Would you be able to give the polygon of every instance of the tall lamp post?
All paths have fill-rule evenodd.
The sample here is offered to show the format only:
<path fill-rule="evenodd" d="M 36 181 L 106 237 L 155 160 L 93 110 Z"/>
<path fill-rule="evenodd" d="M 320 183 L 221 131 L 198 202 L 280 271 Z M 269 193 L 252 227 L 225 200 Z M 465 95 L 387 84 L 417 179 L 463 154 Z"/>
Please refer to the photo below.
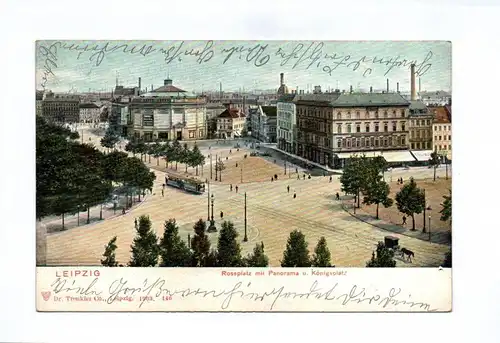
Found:
<path fill-rule="evenodd" d="M 246 242 L 248 241 L 247 232 L 247 196 L 245 191 L 244 198 L 244 237 L 243 241 Z"/>
<path fill-rule="evenodd" d="M 429 236 L 429 242 L 431 242 L 431 215 L 429 215 L 428 218 L 429 221 L 428 226 L 429 232 L 428 230 Z"/>
<path fill-rule="evenodd" d="M 219 180 L 218 179 L 218 170 L 217 172 L 218 166 L 218 158 L 216 153 L 216 157 L 215 162 L 216 160 L 215 167 L 215 181 Z"/>
<path fill-rule="evenodd" d="M 219 167 L 220 171 L 219 172 L 219 182 L 223 181 L 221 180 L 222 178 L 222 160 L 220 156 L 219 158 L 220 165 Z"/>
<path fill-rule="evenodd" d="M 214 204 L 214 196 L 212 193 L 211 198 L 211 204 L 212 210 L 210 224 L 207 230 L 207 232 L 216 232 L 217 230 L 214 223 L 214 208 L 213 210 Z"/>
<path fill-rule="evenodd" d="M 208 180 L 207 184 L 208 186 L 207 203 L 207 223 L 210 219 L 210 182 Z"/>
<path fill-rule="evenodd" d="M 286 169 L 287 165 L 286 167 L 286 161 L 284 161 L 284 175 L 286 175 Z"/>
<path fill-rule="evenodd" d="M 426 202 L 426 194 L 425 189 L 423 189 L 424 201 L 423 218 L 423 228 L 422 232 L 425 233 L 426 233 Z"/>
<path fill-rule="evenodd" d="M 212 156 L 211 152 L 209 156 L 210 158 L 210 178 L 212 181 Z"/>

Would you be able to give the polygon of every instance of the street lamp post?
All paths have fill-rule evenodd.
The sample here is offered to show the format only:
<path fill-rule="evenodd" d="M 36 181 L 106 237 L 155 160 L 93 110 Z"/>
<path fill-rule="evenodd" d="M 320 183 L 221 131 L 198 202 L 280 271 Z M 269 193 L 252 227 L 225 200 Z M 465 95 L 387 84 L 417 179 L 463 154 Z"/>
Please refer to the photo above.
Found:
<path fill-rule="evenodd" d="M 207 184 L 208 188 L 207 201 L 207 223 L 210 219 L 210 183 L 208 180 Z"/>
<path fill-rule="evenodd" d="M 211 204 L 212 210 L 210 224 L 207 230 L 209 232 L 216 232 L 217 230 L 214 223 L 214 196 L 212 193 L 211 198 Z"/>
<path fill-rule="evenodd" d="M 356 213 L 356 197 L 354 197 L 353 209 L 354 213 L 355 215 Z"/>
<path fill-rule="evenodd" d="M 286 161 L 284 161 L 284 175 L 286 175 Z"/>
<path fill-rule="evenodd" d="M 423 228 L 422 232 L 425 233 L 426 233 L 426 202 L 426 194 L 425 189 L 423 189 L 424 201 L 423 218 Z"/>
<path fill-rule="evenodd" d="M 245 198 L 244 205 L 244 228 L 245 232 L 243 241 L 246 242 L 248 241 L 247 232 L 247 196 L 245 191 L 244 200 Z"/>
<path fill-rule="evenodd" d="M 210 178 L 212 181 L 212 154 L 210 153 L 209 157 L 210 155 Z"/>
<path fill-rule="evenodd" d="M 223 181 L 221 180 L 222 178 L 222 160 L 220 156 L 219 158 L 220 165 L 219 167 L 220 171 L 219 172 L 219 182 Z"/>
<path fill-rule="evenodd" d="M 428 224 L 429 230 L 429 242 L 431 242 L 431 218 L 430 214 L 428 218 L 429 222 Z"/>
<path fill-rule="evenodd" d="M 216 157 L 215 162 L 216 160 L 215 167 L 215 181 L 219 180 L 218 179 L 218 170 L 217 172 L 218 166 L 218 157 L 216 153 Z M 220 168 L 220 165 L 219 166 Z"/>

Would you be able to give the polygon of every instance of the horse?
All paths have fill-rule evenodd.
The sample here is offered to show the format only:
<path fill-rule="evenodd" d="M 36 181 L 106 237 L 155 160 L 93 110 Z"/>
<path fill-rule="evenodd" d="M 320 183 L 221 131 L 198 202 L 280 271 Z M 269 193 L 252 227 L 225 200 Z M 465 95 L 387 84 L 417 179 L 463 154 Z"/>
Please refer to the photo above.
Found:
<path fill-rule="evenodd" d="M 410 263 L 411 262 L 412 262 L 411 258 L 415 256 L 413 251 L 412 253 L 412 251 L 405 248 L 402 248 L 401 251 L 401 255 L 403 258 L 403 260 L 405 256 L 407 256 Z"/>

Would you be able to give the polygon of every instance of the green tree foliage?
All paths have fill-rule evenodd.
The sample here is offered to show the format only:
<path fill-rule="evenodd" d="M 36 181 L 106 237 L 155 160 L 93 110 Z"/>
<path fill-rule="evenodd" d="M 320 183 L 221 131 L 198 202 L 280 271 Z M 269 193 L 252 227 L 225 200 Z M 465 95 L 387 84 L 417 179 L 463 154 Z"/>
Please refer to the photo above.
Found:
<path fill-rule="evenodd" d="M 368 185 L 364 193 L 365 196 L 362 203 L 370 205 L 372 204 L 376 204 L 376 219 L 379 219 L 379 205 L 382 204 L 386 208 L 387 208 L 393 205 L 393 199 L 389 198 L 390 190 L 389 185 L 385 182 L 380 179 Z"/>
<path fill-rule="evenodd" d="M 115 145 L 120 141 L 119 135 L 115 133 L 115 131 L 110 127 L 109 126 L 105 133 L 105 136 L 102 138 L 100 142 L 102 146 L 107 148 L 110 149 L 114 149 Z"/>
<path fill-rule="evenodd" d="M 281 262 L 281 267 L 311 267 L 311 262 L 309 256 L 308 245 L 303 234 L 299 230 L 295 230 L 291 232 L 287 242 L 286 250 L 283 253 L 283 258 Z"/>
<path fill-rule="evenodd" d="M 184 143 L 180 153 L 180 162 L 184 164 L 185 166 L 185 171 L 187 174 L 188 165 L 189 167 L 192 163 L 192 155 L 191 151 L 188 146 L 187 143 Z"/>
<path fill-rule="evenodd" d="M 198 175 L 198 167 L 204 164 L 205 162 L 205 156 L 202 154 L 197 145 L 195 145 L 192 150 L 191 153 L 190 163 L 189 166 L 192 167 L 196 167 L 196 175 Z"/>
<path fill-rule="evenodd" d="M 192 257 L 192 266 L 197 267 L 201 267 L 206 266 L 207 260 L 209 256 L 210 252 L 210 242 L 208 237 L 205 232 L 205 222 L 201 219 L 196 222 L 194 226 L 194 230 L 195 234 L 191 239 L 191 248 L 193 252 Z"/>
<path fill-rule="evenodd" d="M 451 224 L 452 216 L 452 200 L 451 189 L 449 192 L 449 196 L 443 196 L 444 200 L 442 204 L 441 203 L 442 208 L 440 212 L 441 214 L 440 221 L 445 221 L 450 220 L 450 224 Z"/>
<path fill-rule="evenodd" d="M 191 263 L 191 252 L 184 241 L 180 237 L 178 233 L 179 229 L 176 223 L 175 219 L 170 219 L 164 223 L 164 233 L 160 243 L 160 249 L 161 261 L 160 266 L 165 267 L 188 267 Z"/>
<path fill-rule="evenodd" d="M 443 267 L 446 268 L 452 268 L 452 254 L 451 250 L 445 254 L 445 258 L 443 263 Z"/>
<path fill-rule="evenodd" d="M 372 251 L 372 258 L 366 263 L 366 267 L 396 267 L 396 262 L 394 259 L 394 251 L 386 247 L 383 242 L 378 242 L 376 253 Z"/>
<path fill-rule="evenodd" d="M 425 196 L 423 190 L 417 187 L 417 185 L 413 178 L 410 178 L 410 182 L 404 185 L 401 189 L 396 195 L 395 200 L 396 198 L 397 207 L 400 212 L 404 214 L 412 217 L 412 230 L 415 231 L 415 222 L 414 215 L 422 212 L 425 206 Z"/>
<path fill-rule="evenodd" d="M 365 190 L 371 183 L 380 178 L 379 164 L 372 161 L 364 156 L 359 156 L 353 155 L 348 161 L 340 178 L 342 191 L 357 196 L 357 206 L 359 209 L 360 203 L 360 193 Z"/>
<path fill-rule="evenodd" d="M 116 242 L 118 237 L 114 236 L 108 243 L 105 247 L 105 251 L 103 255 L 104 257 L 105 258 L 101 260 L 101 265 L 103 266 L 112 267 L 116 267 L 118 264 L 116 260 L 116 254 L 115 252 L 117 248 Z"/>
<path fill-rule="evenodd" d="M 161 145 L 158 141 L 151 145 L 151 153 L 156 159 L 157 163 L 157 167 L 159 164 L 159 158 L 162 154 L 163 149 L 162 143 Z"/>
<path fill-rule="evenodd" d="M 218 267 L 237 267 L 242 266 L 241 248 L 237 240 L 238 234 L 235 228 L 233 223 L 229 221 L 223 221 L 222 226 L 218 239 L 217 252 L 217 263 Z"/>
<path fill-rule="evenodd" d="M 177 171 L 178 167 L 178 162 L 181 162 L 183 154 L 183 148 L 178 140 L 174 140 L 171 146 L 170 153 L 170 160 L 175 163 L 175 168 Z"/>
<path fill-rule="evenodd" d="M 431 156 L 429 160 L 429 164 L 434 168 L 434 182 L 436 179 L 436 170 L 439 166 L 440 165 L 440 161 L 439 156 L 436 151 L 435 151 L 431 153 Z"/>
<path fill-rule="evenodd" d="M 131 247 L 132 256 L 128 266 L 135 267 L 155 267 L 158 263 L 159 251 L 158 238 L 152 228 L 152 224 L 150 218 L 144 215 L 139 218 L 138 225 L 136 229 L 136 236 Z"/>
<path fill-rule="evenodd" d="M 331 262 L 331 254 L 327 246 L 326 238 L 322 237 L 321 237 L 317 244 L 315 248 L 314 253 L 312 260 L 312 266 L 317 267 L 332 267 Z"/>
<path fill-rule="evenodd" d="M 257 243 L 253 249 L 253 253 L 248 255 L 244 259 L 243 264 L 247 267 L 265 267 L 269 266 L 269 260 L 264 251 L 264 247 L 263 243 L 259 244 Z"/>

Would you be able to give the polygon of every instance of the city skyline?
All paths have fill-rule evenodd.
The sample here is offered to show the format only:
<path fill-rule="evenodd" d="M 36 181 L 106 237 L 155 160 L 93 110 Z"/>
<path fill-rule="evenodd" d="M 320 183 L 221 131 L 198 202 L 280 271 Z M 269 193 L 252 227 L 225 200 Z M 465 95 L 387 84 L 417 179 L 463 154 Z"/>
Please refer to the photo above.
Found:
<path fill-rule="evenodd" d="M 159 88 L 165 78 L 171 78 L 175 85 L 189 92 L 218 91 L 221 83 L 224 91 L 275 89 L 279 87 L 279 73 L 285 73 L 285 83 L 290 90 L 310 90 L 319 85 L 323 91 L 331 89 L 349 90 L 351 85 L 356 90 L 367 91 L 371 86 L 375 90 L 386 90 L 386 78 L 390 83 L 390 91 L 395 91 L 398 82 L 400 92 L 410 92 L 410 64 L 415 63 L 422 90 L 440 90 L 451 91 L 451 43 L 442 41 L 408 42 L 380 41 L 374 42 L 266 41 L 36 41 L 36 89 L 49 89 L 56 92 L 110 91 L 117 83 L 125 87 L 137 86 L 140 76 L 142 89 Z"/>

